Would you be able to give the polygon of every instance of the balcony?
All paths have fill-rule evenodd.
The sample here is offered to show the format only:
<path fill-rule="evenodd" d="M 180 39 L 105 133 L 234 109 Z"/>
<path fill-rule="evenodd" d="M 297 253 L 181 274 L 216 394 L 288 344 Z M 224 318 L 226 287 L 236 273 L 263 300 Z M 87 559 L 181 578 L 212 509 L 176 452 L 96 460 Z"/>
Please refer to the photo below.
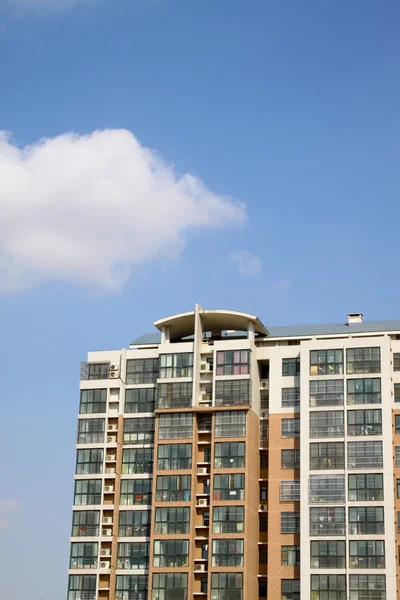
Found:
<path fill-rule="evenodd" d="M 187 397 L 175 398 L 172 397 L 168 398 L 159 398 L 156 402 L 156 409 L 168 409 L 189 408 L 192 406 L 192 397 Z"/>

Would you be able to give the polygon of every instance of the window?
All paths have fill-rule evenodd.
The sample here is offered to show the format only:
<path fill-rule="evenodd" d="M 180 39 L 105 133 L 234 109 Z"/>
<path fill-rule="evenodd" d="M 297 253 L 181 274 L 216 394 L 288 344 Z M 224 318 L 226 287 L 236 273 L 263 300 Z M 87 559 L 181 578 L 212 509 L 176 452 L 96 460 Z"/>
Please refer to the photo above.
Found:
<path fill-rule="evenodd" d="M 396 383 L 398 384 L 394 384 L 394 401 L 396 402 L 400 402 L 400 384 Z"/>
<path fill-rule="evenodd" d="M 383 480 L 383 474 L 371 474 L 359 474 L 349 475 L 348 482 L 348 489 L 349 501 L 380 501 L 384 499 Z"/>
<path fill-rule="evenodd" d="M 400 479 L 396 479 L 396 484 L 397 494 L 397 498 L 400 498 Z"/>
<path fill-rule="evenodd" d="M 300 512 L 281 512 L 281 534 L 297 533 L 301 532 L 300 531 Z"/>
<path fill-rule="evenodd" d="M 346 530 L 345 513 L 345 507 L 312 507 L 310 510 L 310 536 L 331 535 L 337 536 L 341 535 L 345 535 Z"/>
<path fill-rule="evenodd" d="M 341 469 L 345 469 L 344 450 L 344 442 L 322 442 L 320 443 L 314 443 L 310 444 L 310 470 L 318 470 Z"/>
<path fill-rule="evenodd" d="M 361 469 L 365 468 L 369 469 L 374 468 L 383 468 L 383 446 L 381 441 L 369 441 L 367 442 L 348 442 L 348 457 L 347 457 L 349 469 Z"/>
<path fill-rule="evenodd" d="M 148 575 L 136 575 L 122 576 L 118 575 L 116 578 L 116 592 L 115 596 L 121 600 L 147 600 L 148 594 Z"/>
<path fill-rule="evenodd" d="M 154 530 L 156 534 L 186 534 L 190 533 L 190 509 L 178 507 L 179 508 L 156 508 L 155 515 L 155 523 Z"/>
<path fill-rule="evenodd" d="M 291 469 L 300 468 L 300 449 L 285 449 L 281 451 L 281 469 Z"/>
<path fill-rule="evenodd" d="M 349 587 L 350 589 L 349 600 L 386 600 L 386 579 L 385 575 L 349 575 Z"/>
<path fill-rule="evenodd" d="M 80 397 L 80 414 L 106 413 L 106 407 L 107 389 L 95 389 L 93 390 L 81 390 Z"/>
<path fill-rule="evenodd" d="M 157 476 L 156 489 L 156 501 L 162 502 L 190 501 L 191 491 L 191 476 L 175 475 L 173 476 Z"/>
<path fill-rule="evenodd" d="M 224 375 L 245 375 L 249 374 L 250 367 L 249 354 L 249 350 L 233 350 L 229 351 L 217 351 L 217 367 L 216 374 L 217 376 Z"/>
<path fill-rule="evenodd" d="M 342 379 L 335 380 L 320 380 L 310 381 L 310 407 L 329 406 L 341 406 L 344 402 L 344 384 Z"/>
<path fill-rule="evenodd" d="M 151 505 L 151 499 L 152 479 L 134 479 L 132 480 L 121 480 L 120 505 L 124 506 L 141 505 Z"/>
<path fill-rule="evenodd" d="M 347 349 L 346 357 L 347 363 L 347 374 L 356 374 L 381 373 L 380 355 L 380 347 L 373 347 L 371 348 L 361 348 Z"/>
<path fill-rule="evenodd" d="M 245 442 L 225 442 L 223 443 L 215 443 L 214 448 L 214 468 L 218 469 L 223 468 L 245 468 Z"/>
<path fill-rule="evenodd" d="M 260 469 L 263 470 L 268 469 L 269 465 L 269 457 L 268 452 L 266 453 L 261 453 L 260 456 Z"/>
<path fill-rule="evenodd" d="M 343 374 L 343 350 L 338 349 L 336 350 L 318 350 L 310 352 L 310 374 L 311 376 Z"/>
<path fill-rule="evenodd" d="M 382 417 L 380 409 L 375 409 L 373 410 L 349 410 L 347 413 L 347 431 L 348 435 L 355 436 L 382 435 Z"/>
<path fill-rule="evenodd" d="M 193 371 L 193 353 L 179 353 L 175 354 L 164 354 L 160 355 L 160 372 L 159 377 L 160 379 L 186 377 L 192 377 Z"/>
<path fill-rule="evenodd" d="M 225 412 L 219 412 L 215 414 L 215 420 L 214 433 L 215 437 L 244 437 L 246 434 L 246 411 L 227 411 Z"/>
<path fill-rule="evenodd" d="M 325 600 L 329 597 L 329 600 L 346 600 L 346 575 L 311 575 L 311 600 Z"/>
<path fill-rule="evenodd" d="M 300 483 L 299 479 L 294 481 L 280 481 L 280 501 L 300 501 Z"/>
<path fill-rule="evenodd" d="M 300 545 L 293 545 L 291 546 L 281 546 L 281 566 L 296 566 L 300 565 Z"/>
<path fill-rule="evenodd" d="M 109 378 L 110 363 L 96 363 L 98 364 L 90 363 L 81 363 L 81 367 L 86 367 L 81 369 L 81 380 L 100 380 Z"/>
<path fill-rule="evenodd" d="M 147 510 L 124 511 L 119 511 L 119 524 L 118 537 L 145 537 L 150 535 L 150 518 L 151 512 Z"/>
<path fill-rule="evenodd" d="M 310 433 L 309 431 L 310 438 L 323 438 L 344 437 L 344 411 L 316 411 L 310 413 Z"/>
<path fill-rule="evenodd" d="M 395 432 L 396 434 L 400 433 L 400 415 L 395 415 Z"/>
<path fill-rule="evenodd" d="M 223 474 L 219 475 L 214 475 L 214 501 L 225 500 L 229 500 L 233 501 L 244 500 L 245 490 L 244 488 L 245 484 L 245 478 L 244 474 Z"/>
<path fill-rule="evenodd" d="M 144 388 L 140 389 L 127 389 L 125 393 L 125 402 L 124 413 L 145 413 L 154 411 L 155 403 L 155 388 Z"/>
<path fill-rule="evenodd" d="M 281 596 L 282 600 L 300 600 L 300 580 L 296 579 L 281 579 Z"/>
<path fill-rule="evenodd" d="M 268 590 L 267 592 L 268 587 L 267 585 L 267 581 L 259 580 L 258 585 L 259 585 L 259 589 L 258 594 L 259 598 L 262 599 L 267 598 Z"/>
<path fill-rule="evenodd" d="M 259 531 L 262 532 L 267 533 L 268 531 L 268 515 L 266 515 L 260 514 L 259 519 Z"/>
<path fill-rule="evenodd" d="M 268 499 L 268 483 L 263 483 L 265 484 L 260 484 L 260 498 L 259 498 L 261 502 L 266 502 Z"/>
<path fill-rule="evenodd" d="M 149 448 L 137 448 L 133 449 L 124 449 L 122 459 L 122 474 L 152 473 L 153 469 L 153 449 Z"/>
<path fill-rule="evenodd" d="M 192 463 L 192 444 L 163 444 L 158 446 L 157 468 L 160 470 L 170 470 L 191 469 Z"/>
<path fill-rule="evenodd" d="M 212 600 L 242 600 L 243 596 L 243 575 L 240 573 L 213 573 L 211 576 L 211 594 Z"/>
<path fill-rule="evenodd" d="M 193 434 L 193 413 L 171 413 L 169 414 L 160 414 L 158 418 L 158 439 L 167 439 L 192 438 Z"/>
<path fill-rule="evenodd" d="M 192 406 L 193 386 L 192 382 L 176 382 L 172 383 L 160 383 L 157 387 L 157 408 L 165 409 L 170 408 L 188 408 Z"/>
<path fill-rule="evenodd" d="M 102 479 L 85 479 L 75 481 L 74 505 L 84 506 L 85 505 L 96 505 L 101 504 Z"/>
<path fill-rule="evenodd" d="M 203 414 L 204 415 L 199 414 L 197 415 L 198 427 L 198 431 L 201 432 L 211 432 L 212 430 L 212 419 L 211 415 Z"/>
<path fill-rule="evenodd" d="M 269 421 L 267 420 L 261 420 L 260 423 L 260 447 L 265 448 L 263 447 L 267 447 L 267 443 L 266 442 L 269 438 Z"/>
<path fill-rule="evenodd" d="M 133 542 L 131 543 L 118 543 L 117 569 L 147 569 L 149 566 L 149 542 Z"/>
<path fill-rule="evenodd" d="M 156 567 L 165 567 L 169 568 L 174 567 L 188 567 L 189 540 L 173 540 L 156 540 L 154 543 L 153 566 Z"/>
<path fill-rule="evenodd" d="M 97 568 L 98 552 L 98 543 L 84 542 L 77 543 L 71 543 L 70 568 L 73 569 L 83 569 Z"/>
<path fill-rule="evenodd" d="M 309 502 L 314 503 L 327 502 L 325 503 L 344 502 L 345 500 L 345 475 L 310 475 L 309 480 Z"/>
<path fill-rule="evenodd" d="M 159 362 L 158 358 L 148 358 L 144 359 L 137 359 L 127 360 L 126 375 L 126 385 L 137 384 L 147 384 L 156 383 L 159 371 Z"/>
<path fill-rule="evenodd" d="M 345 541 L 311 541 L 310 562 L 311 569 L 323 569 L 327 568 L 342 569 L 346 568 L 346 546 Z"/>
<path fill-rule="evenodd" d="M 300 387 L 294 388 L 282 388 L 282 407 L 293 407 L 300 406 Z"/>
<path fill-rule="evenodd" d="M 153 576 L 152 589 L 153 587 L 152 596 L 152 600 L 187 600 L 188 575 L 184 573 L 155 573 Z"/>
<path fill-rule="evenodd" d="M 347 379 L 347 405 L 370 404 L 380 404 L 382 400 L 381 397 L 381 378 L 369 378 L 365 379 Z"/>
<path fill-rule="evenodd" d="M 268 547 L 266 546 L 260 546 L 259 549 L 259 564 L 262 565 L 267 565 L 268 563 Z"/>
<path fill-rule="evenodd" d="M 91 448 L 93 449 L 78 450 L 77 453 L 76 474 L 99 474 L 103 472 L 103 449 L 95 449 Z"/>
<path fill-rule="evenodd" d="M 394 353 L 393 356 L 393 370 L 396 371 L 400 371 L 400 353 Z"/>
<path fill-rule="evenodd" d="M 77 444 L 94 443 L 104 443 L 105 427 L 105 419 L 79 419 L 78 423 Z"/>
<path fill-rule="evenodd" d="M 215 382 L 215 406 L 228 406 L 251 405 L 250 381 L 248 378 L 243 380 L 220 380 Z"/>
<path fill-rule="evenodd" d="M 281 425 L 281 437 L 285 438 L 300 437 L 300 418 L 282 418 Z"/>
<path fill-rule="evenodd" d="M 362 540 L 364 541 L 350 541 L 349 546 L 350 568 L 363 568 L 361 569 L 370 568 L 385 568 L 385 545 L 383 541 Z"/>
<path fill-rule="evenodd" d="M 283 359 L 282 362 L 282 376 L 296 376 L 300 375 L 300 359 L 301 358 L 297 357 L 295 358 L 291 358 Z"/>
<path fill-rule="evenodd" d="M 129 418 L 124 419 L 123 444 L 153 443 L 154 439 L 154 418 L 148 417 L 142 418 Z"/>
<path fill-rule="evenodd" d="M 380 534 L 384 533 L 384 507 L 357 507 L 349 507 L 349 534 L 353 535 Z"/>
<path fill-rule="evenodd" d="M 73 575 L 69 575 L 68 594 L 68 600 L 95 600 L 96 596 L 96 585 L 97 575 L 78 575 L 80 576 Z"/>
<path fill-rule="evenodd" d="M 400 446 L 396 446 L 395 449 L 395 454 L 396 466 L 400 466 Z"/>
<path fill-rule="evenodd" d="M 243 539 L 225 539 L 215 540 L 212 541 L 212 567 L 239 567 L 243 566 L 243 556 L 244 546 Z"/>
<path fill-rule="evenodd" d="M 217 506 L 213 508 L 213 524 L 212 529 L 213 533 L 235 533 L 244 531 L 244 506 Z"/>
<path fill-rule="evenodd" d="M 73 511 L 72 534 L 71 532 L 72 537 L 83 537 L 90 536 L 97 537 L 99 534 L 100 511 Z"/>

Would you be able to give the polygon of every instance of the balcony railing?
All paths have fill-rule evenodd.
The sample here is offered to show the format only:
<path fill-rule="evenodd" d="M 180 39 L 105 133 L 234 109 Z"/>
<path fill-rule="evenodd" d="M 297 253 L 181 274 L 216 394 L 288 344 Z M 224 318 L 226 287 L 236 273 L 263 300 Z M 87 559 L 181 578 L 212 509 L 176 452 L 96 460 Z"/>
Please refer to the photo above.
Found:
<path fill-rule="evenodd" d="M 192 397 L 182 397 L 178 398 L 172 397 L 168 398 L 167 396 L 163 398 L 158 398 L 156 402 L 156 408 L 160 409 L 179 408 L 190 408 L 192 405 Z"/>

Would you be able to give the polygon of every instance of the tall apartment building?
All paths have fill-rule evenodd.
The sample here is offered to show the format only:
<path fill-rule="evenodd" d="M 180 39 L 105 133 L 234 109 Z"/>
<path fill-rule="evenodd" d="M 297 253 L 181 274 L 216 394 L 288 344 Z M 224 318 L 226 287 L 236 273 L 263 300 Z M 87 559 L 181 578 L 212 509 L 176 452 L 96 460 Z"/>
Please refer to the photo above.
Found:
<path fill-rule="evenodd" d="M 226 310 L 204 310 L 197 305 L 196 310 L 155 321 L 159 334 L 144 335 L 122 351 L 90 352 L 81 369 L 80 400 L 68 594 L 68 600 L 299 600 L 393 600 L 400 597 L 398 592 L 400 528 L 400 403 L 400 321 L 364 323 L 361 315 L 349 315 L 347 324 L 266 328 L 255 315 Z"/>

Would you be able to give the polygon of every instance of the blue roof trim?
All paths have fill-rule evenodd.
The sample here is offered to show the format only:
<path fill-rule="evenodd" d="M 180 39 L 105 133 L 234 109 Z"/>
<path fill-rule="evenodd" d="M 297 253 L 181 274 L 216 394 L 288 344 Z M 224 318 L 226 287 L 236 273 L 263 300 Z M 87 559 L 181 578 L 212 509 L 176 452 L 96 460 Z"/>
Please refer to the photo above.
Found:
<path fill-rule="evenodd" d="M 273 327 L 267 327 L 269 334 L 268 338 L 287 337 L 307 337 L 319 335 L 349 334 L 398 331 L 400 331 L 400 321 L 396 320 L 397 321 L 366 322 L 359 324 L 350 325 L 344 324 L 291 326 Z M 135 340 L 131 345 L 144 345 L 159 344 L 161 341 L 161 334 L 144 334 Z"/>

